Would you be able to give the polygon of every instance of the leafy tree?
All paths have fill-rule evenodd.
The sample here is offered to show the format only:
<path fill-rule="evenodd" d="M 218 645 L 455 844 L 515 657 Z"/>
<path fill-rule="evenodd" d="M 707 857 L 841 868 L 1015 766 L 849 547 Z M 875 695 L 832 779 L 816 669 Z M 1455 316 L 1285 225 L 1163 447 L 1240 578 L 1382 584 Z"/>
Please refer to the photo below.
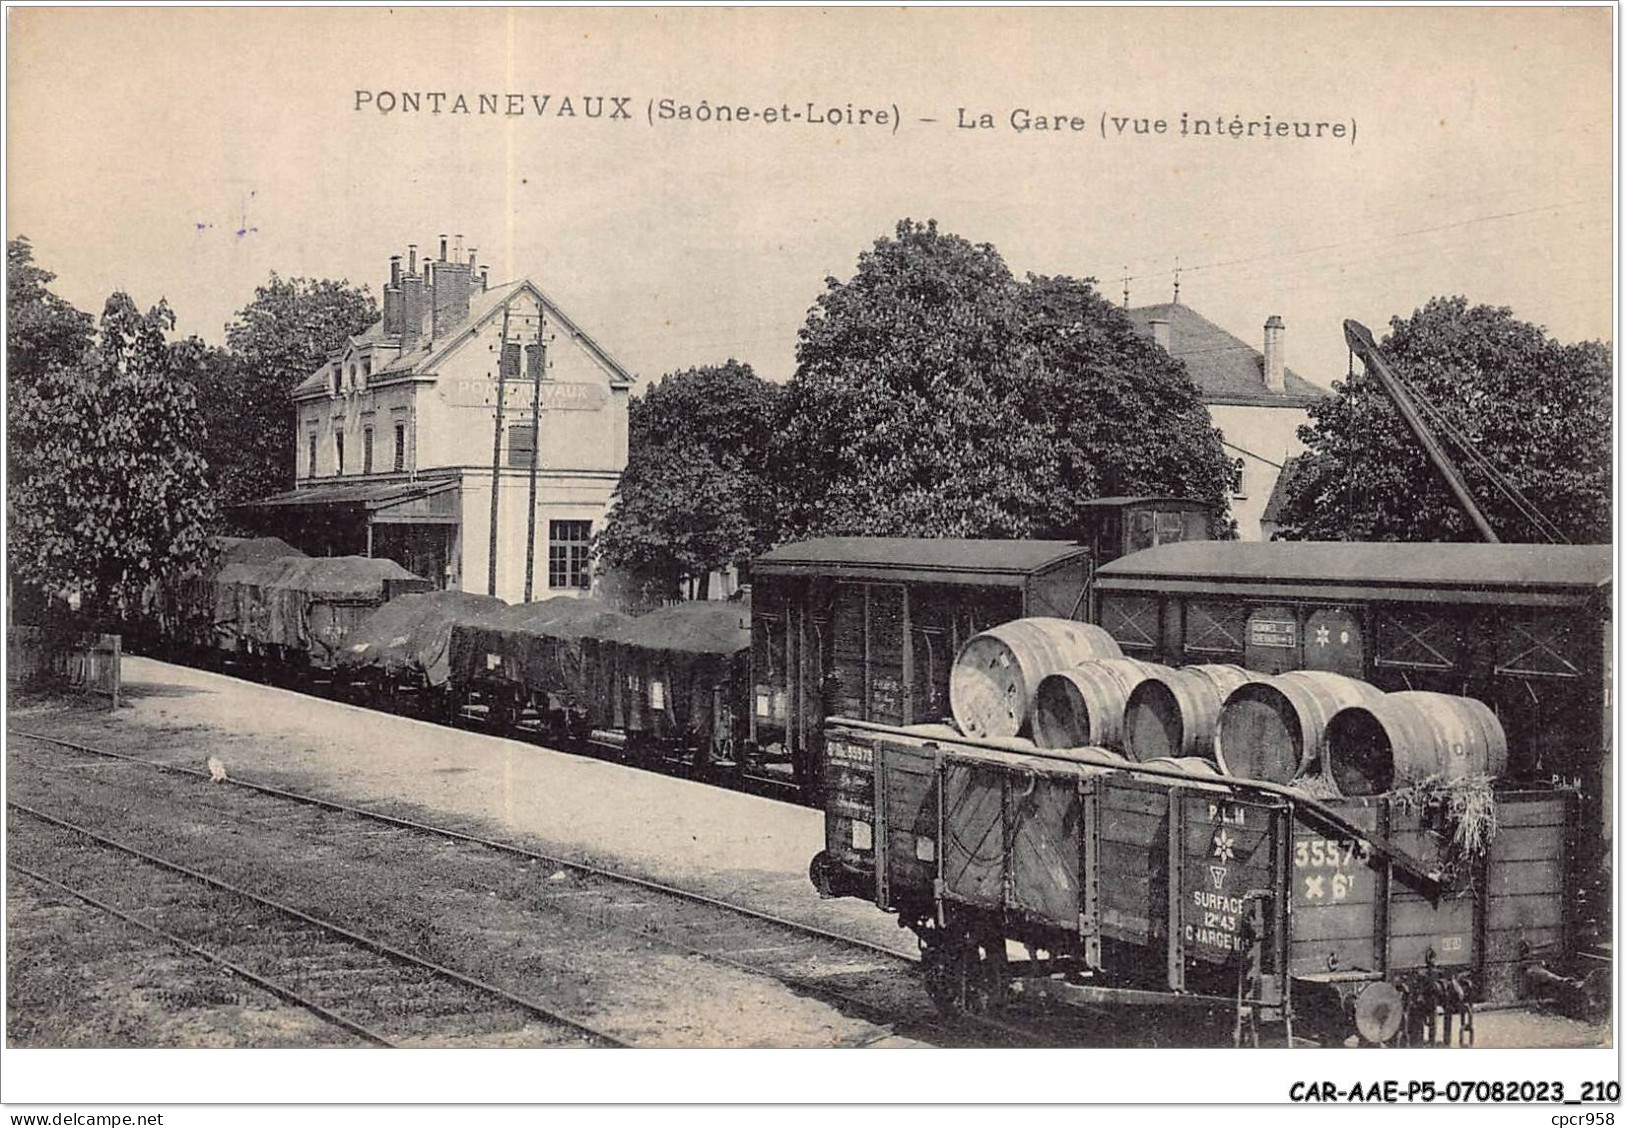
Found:
<path fill-rule="evenodd" d="M 143 316 L 128 296 L 117 292 L 106 303 L 96 343 L 73 362 L 48 364 L 32 381 L 12 385 L 10 404 L 12 476 L 7 493 L 11 577 L 22 585 L 63 596 L 78 593 L 81 613 L 109 624 L 133 619 L 154 587 L 195 569 L 207 560 L 215 511 L 198 445 L 202 430 L 194 392 L 203 347 L 194 339 L 169 343 L 175 317 L 163 302 Z"/>
<path fill-rule="evenodd" d="M 1020 395 L 1027 368 L 1020 334 L 1017 284 L 995 249 L 904 219 L 892 239 L 883 238 L 859 258 L 857 272 L 847 283 L 829 277 L 802 330 L 775 464 L 782 470 L 791 531 L 798 533 L 957 535 L 1020 535 L 1040 503 L 1034 473 L 1046 458 L 1030 429 L 1022 427 Z"/>
<path fill-rule="evenodd" d="M 1083 281 L 1067 278 L 1014 279 L 996 249 L 907 220 L 862 256 L 850 281 L 828 280 L 802 332 L 775 461 L 781 472 L 791 533 L 1003 537 L 1073 534 L 1079 526 L 1082 500 L 1113 493 L 1177 493 L 1225 504 L 1231 469 L 1183 366 L 1137 334 L 1124 315 Z"/>
<path fill-rule="evenodd" d="M 48 285 L 56 276 L 34 264 L 32 246 L 25 237 L 7 241 L 7 374 L 13 391 L 19 383 L 33 382 L 52 366 L 75 363 L 90 344 L 94 327 L 93 319 L 51 291 Z"/>
<path fill-rule="evenodd" d="M 724 365 L 701 367 L 666 375 L 629 406 L 629 460 L 617 489 L 615 504 L 596 545 L 604 562 L 646 578 L 661 596 L 671 596 L 684 576 L 701 576 L 702 594 L 710 572 L 747 560 L 770 545 L 776 532 L 775 504 L 765 466 L 781 388 L 757 378 L 749 366 L 730 359 Z"/>
<path fill-rule="evenodd" d="M 210 350 L 204 359 L 206 378 L 200 383 L 200 402 L 208 427 L 206 454 L 216 494 L 225 506 L 293 487 L 294 414 L 288 396 L 294 387 L 323 364 L 331 352 L 378 320 L 377 304 L 365 288 L 351 287 L 346 281 L 283 279 L 274 273 L 226 329 L 228 350 Z"/>
<path fill-rule="evenodd" d="M 1381 347 L 1399 378 L 1427 398 L 1460 434 L 1568 538 L 1579 543 L 1611 540 L 1611 349 L 1598 341 L 1567 345 L 1548 338 L 1542 328 L 1513 318 L 1511 309 L 1470 304 L 1460 296 L 1432 299 L 1408 318 L 1394 317 Z M 1362 372 L 1334 386 L 1335 395 L 1310 409 L 1310 422 L 1299 431 L 1308 448 L 1291 478 L 1281 520 L 1286 535 L 1295 539 L 1476 540 L 1478 533 L 1373 376 Z M 1501 539 L 1536 542 L 1545 539 L 1492 484 L 1477 462 L 1445 442 L 1468 487 Z"/>
<path fill-rule="evenodd" d="M 1212 503 L 1216 516 L 1225 514 L 1234 467 L 1183 364 L 1138 331 L 1124 314 L 1086 281 L 1065 277 L 1030 276 L 1020 292 L 1024 334 L 1036 355 L 1026 401 L 1028 426 L 1047 434 L 1042 447 L 1048 452 L 1041 489 L 1046 504 L 1034 515 L 1032 533 L 1042 536 L 1076 535 L 1085 514 L 1080 503 L 1094 497 L 1153 494 L 1183 497 Z M 1216 521 L 1216 532 L 1224 532 L 1226 522 Z"/>

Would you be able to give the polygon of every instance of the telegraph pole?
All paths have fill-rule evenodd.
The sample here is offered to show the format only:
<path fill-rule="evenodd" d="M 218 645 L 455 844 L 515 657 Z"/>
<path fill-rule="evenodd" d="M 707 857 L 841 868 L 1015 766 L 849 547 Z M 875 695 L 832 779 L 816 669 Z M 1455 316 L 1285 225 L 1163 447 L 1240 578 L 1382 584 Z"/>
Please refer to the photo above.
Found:
<path fill-rule="evenodd" d="M 532 413 L 533 427 L 532 446 L 529 473 L 529 497 L 524 598 L 527 603 L 531 601 L 533 588 L 534 550 L 536 527 L 536 503 L 540 442 L 540 388 L 546 372 L 545 307 L 538 305 L 537 335 L 531 377 L 533 385 Z"/>
<path fill-rule="evenodd" d="M 501 339 L 499 351 L 499 372 L 495 413 L 492 468 L 488 576 L 488 595 L 496 596 L 497 587 L 498 527 L 502 434 L 505 397 L 506 363 L 508 343 L 509 317 L 512 296 L 504 303 Z"/>

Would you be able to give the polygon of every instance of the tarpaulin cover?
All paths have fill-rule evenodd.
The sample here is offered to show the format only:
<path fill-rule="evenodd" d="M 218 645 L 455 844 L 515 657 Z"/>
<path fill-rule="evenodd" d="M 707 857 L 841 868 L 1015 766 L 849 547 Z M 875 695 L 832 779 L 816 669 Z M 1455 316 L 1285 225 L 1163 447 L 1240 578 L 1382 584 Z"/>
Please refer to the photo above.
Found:
<path fill-rule="evenodd" d="M 283 557 L 307 558 L 307 554 L 278 537 L 264 536 L 247 538 L 237 537 L 219 537 L 214 540 L 219 550 L 218 567 L 234 564 L 264 563 Z"/>
<path fill-rule="evenodd" d="M 376 667 L 392 675 L 420 673 L 428 684 L 437 687 L 446 684 L 450 674 L 450 640 L 455 624 L 486 621 L 512 609 L 498 597 L 457 591 L 437 591 L 399 596 L 375 610 L 350 631 L 337 657 L 340 667 Z"/>
<path fill-rule="evenodd" d="M 392 559 L 352 557 L 282 557 L 259 563 L 230 564 L 222 568 L 216 580 L 215 629 L 262 646 L 276 646 L 308 652 L 313 663 L 330 664 L 346 632 L 385 598 L 385 581 L 417 579 Z"/>
<path fill-rule="evenodd" d="M 643 733 L 663 739 L 705 743 L 730 731 L 733 711 L 742 708 L 748 669 L 750 639 L 748 603 L 692 602 L 665 607 L 621 625 L 592 643 L 589 666 L 594 676 L 593 725 Z"/>
<path fill-rule="evenodd" d="M 581 699 L 586 693 L 583 640 L 614 632 L 629 619 L 592 598 L 557 597 L 511 607 L 479 621 L 459 621 L 451 630 L 450 659 L 452 676 L 460 685 L 478 679 L 512 682 L 536 693 L 554 693 Z"/>
<path fill-rule="evenodd" d="M 214 541 L 216 555 L 208 568 L 200 573 L 187 574 L 171 587 L 153 585 L 149 599 L 148 614 L 158 622 L 161 631 L 171 640 L 210 645 L 220 642 L 215 630 L 215 618 L 218 602 L 216 581 L 222 568 L 236 564 L 264 563 L 280 557 L 305 557 L 304 553 L 277 537 L 216 537 Z"/>

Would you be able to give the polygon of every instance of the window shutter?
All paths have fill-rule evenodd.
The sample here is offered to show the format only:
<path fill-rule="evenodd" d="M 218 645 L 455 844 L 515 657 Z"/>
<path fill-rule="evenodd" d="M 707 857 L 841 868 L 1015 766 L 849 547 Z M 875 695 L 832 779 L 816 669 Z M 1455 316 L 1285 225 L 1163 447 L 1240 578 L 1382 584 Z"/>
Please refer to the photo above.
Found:
<path fill-rule="evenodd" d="M 505 342 L 502 347 L 500 366 L 501 374 L 504 379 L 516 380 L 519 376 L 521 344 L 515 342 Z"/>

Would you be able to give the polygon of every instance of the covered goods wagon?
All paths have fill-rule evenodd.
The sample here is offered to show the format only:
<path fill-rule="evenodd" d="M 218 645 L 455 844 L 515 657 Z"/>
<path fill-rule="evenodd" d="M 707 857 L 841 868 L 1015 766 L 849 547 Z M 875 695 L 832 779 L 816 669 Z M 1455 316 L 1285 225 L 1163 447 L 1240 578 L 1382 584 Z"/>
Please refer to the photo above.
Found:
<path fill-rule="evenodd" d="M 781 772 L 801 786 L 816 785 L 822 763 L 824 718 L 833 714 L 895 725 L 935 722 L 949 715 L 949 672 L 961 646 L 987 628 L 1023 617 L 1082 618 L 1090 559 L 1088 551 L 1075 542 L 900 538 L 832 537 L 781 546 L 753 562 L 750 736 L 766 770 Z"/>
<path fill-rule="evenodd" d="M 1108 631 L 1128 657 L 1168 664 L 1233 663 L 1266 675 L 1292 671 L 1325 671 L 1363 680 L 1384 691 L 1429 691 L 1475 698 L 1493 709 L 1507 733 L 1509 778 L 1529 782 L 1560 780 L 1580 788 L 1586 833 L 1599 845 L 1612 840 L 1611 649 L 1612 546 L 1275 542 L 1164 545 L 1108 563 L 1097 574 L 1092 594 L 1094 620 Z"/>

